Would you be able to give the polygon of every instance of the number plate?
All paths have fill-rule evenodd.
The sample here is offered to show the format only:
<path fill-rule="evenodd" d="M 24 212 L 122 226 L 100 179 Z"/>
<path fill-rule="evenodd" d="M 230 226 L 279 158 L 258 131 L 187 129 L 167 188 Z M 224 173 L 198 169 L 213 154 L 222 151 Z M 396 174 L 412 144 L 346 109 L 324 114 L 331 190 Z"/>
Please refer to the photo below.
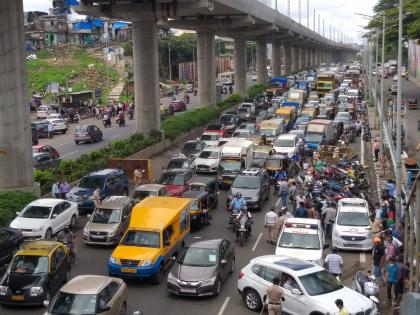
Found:
<path fill-rule="evenodd" d="M 232 184 L 233 181 L 231 180 L 223 180 L 223 183 L 228 184 Z"/>
<path fill-rule="evenodd" d="M 137 269 L 133 268 L 121 268 L 121 272 L 130 273 L 136 273 L 137 271 Z"/>
<path fill-rule="evenodd" d="M 11 300 L 16 301 L 22 301 L 24 300 L 24 296 L 22 295 L 12 295 Z"/>
<path fill-rule="evenodd" d="M 181 294 L 182 293 L 185 293 L 196 294 L 196 289 L 180 289 Z"/>
<path fill-rule="evenodd" d="M 93 239 L 103 239 L 107 237 L 103 236 L 97 236 L 91 235 L 90 238 Z"/>

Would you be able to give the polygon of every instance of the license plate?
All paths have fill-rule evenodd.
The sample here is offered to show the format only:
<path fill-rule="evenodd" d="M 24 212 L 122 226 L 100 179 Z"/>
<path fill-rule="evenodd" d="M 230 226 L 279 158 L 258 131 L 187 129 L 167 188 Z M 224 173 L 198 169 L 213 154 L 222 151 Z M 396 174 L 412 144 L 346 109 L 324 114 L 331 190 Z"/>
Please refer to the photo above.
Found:
<path fill-rule="evenodd" d="M 106 237 L 102 236 L 95 236 L 91 235 L 90 238 L 95 239 L 103 239 Z"/>
<path fill-rule="evenodd" d="M 14 301 L 22 301 L 24 300 L 24 296 L 22 295 L 12 295 L 11 299 Z"/>
<path fill-rule="evenodd" d="M 121 268 L 121 272 L 130 273 L 136 273 L 137 271 L 137 269 L 133 268 Z"/>
<path fill-rule="evenodd" d="M 196 293 L 196 289 L 180 289 L 180 292 L 183 293 L 187 293 L 194 294 Z"/>
<path fill-rule="evenodd" d="M 232 182 L 232 180 L 223 180 L 223 183 L 227 184 L 231 184 Z"/>

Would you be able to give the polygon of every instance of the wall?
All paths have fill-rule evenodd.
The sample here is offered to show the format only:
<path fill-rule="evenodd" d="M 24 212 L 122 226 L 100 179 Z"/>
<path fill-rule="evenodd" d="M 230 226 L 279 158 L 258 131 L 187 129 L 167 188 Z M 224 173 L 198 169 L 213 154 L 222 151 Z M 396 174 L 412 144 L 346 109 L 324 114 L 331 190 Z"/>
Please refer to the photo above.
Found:
<path fill-rule="evenodd" d="M 409 75 L 413 77 L 418 80 L 420 80 L 420 45 L 418 40 L 409 40 L 408 47 L 408 67 Z"/>

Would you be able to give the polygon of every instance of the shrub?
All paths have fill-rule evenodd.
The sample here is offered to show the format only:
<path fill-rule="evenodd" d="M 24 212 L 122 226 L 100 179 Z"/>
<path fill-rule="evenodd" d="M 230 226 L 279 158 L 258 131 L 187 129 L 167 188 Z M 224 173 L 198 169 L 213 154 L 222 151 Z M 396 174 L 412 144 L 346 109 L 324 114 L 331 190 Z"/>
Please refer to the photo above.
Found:
<path fill-rule="evenodd" d="M 7 226 L 15 217 L 17 212 L 22 210 L 27 204 L 36 199 L 36 196 L 30 193 L 24 192 L 14 191 L 12 192 L 0 193 L 0 226 Z"/>
<path fill-rule="evenodd" d="M 266 84 L 257 84 L 248 88 L 248 91 L 247 91 L 250 98 L 253 98 L 260 94 L 262 94 L 269 86 Z"/>

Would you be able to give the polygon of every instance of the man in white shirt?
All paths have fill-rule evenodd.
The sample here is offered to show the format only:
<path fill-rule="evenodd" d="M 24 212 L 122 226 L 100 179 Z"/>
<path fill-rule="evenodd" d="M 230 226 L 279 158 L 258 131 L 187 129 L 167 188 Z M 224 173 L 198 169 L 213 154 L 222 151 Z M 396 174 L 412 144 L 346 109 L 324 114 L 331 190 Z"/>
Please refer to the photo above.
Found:
<path fill-rule="evenodd" d="M 278 216 L 275 211 L 275 207 L 272 207 L 269 212 L 266 213 L 264 222 L 264 226 L 267 230 L 267 238 L 268 236 L 267 242 L 270 243 L 275 244 L 276 240 L 275 241 L 276 233 L 276 229 L 278 221 Z"/>
<path fill-rule="evenodd" d="M 332 224 L 334 223 L 336 215 L 336 210 L 332 205 L 331 203 L 327 203 L 327 207 L 323 208 L 321 215 L 325 215 L 324 221 L 325 227 L 325 233 L 328 238 L 331 237 Z"/>
<path fill-rule="evenodd" d="M 50 121 L 48 124 L 48 138 L 52 138 L 54 134 L 54 127 L 52 123 Z"/>
<path fill-rule="evenodd" d="M 337 254 L 337 249 L 338 248 L 334 247 L 332 249 L 332 253 L 326 256 L 325 260 L 324 262 L 325 266 L 332 275 L 336 277 L 341 277 L 342 270 L 343 264 L 343 260 L 341 256 Z"/>

